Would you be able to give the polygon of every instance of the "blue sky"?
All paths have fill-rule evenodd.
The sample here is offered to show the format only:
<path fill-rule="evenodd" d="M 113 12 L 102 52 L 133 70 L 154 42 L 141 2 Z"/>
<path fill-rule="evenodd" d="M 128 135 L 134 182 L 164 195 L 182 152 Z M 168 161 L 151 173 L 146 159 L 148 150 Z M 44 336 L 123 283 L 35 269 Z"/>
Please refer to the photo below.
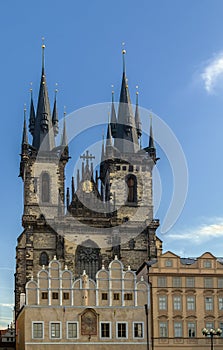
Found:
<path fill-rule="evenodd" d="M 22 204 L 22 180 L 18 178 L 20 145 L 24 103 L 29 104 L 29 85 L 32 80 L 35 99 L 38 91 L 41 67 L 41 37 L 45 36 L 47 82 L 51 100 L 53 102 L 55 83 L 58 83 L 58 97 L 59 113 L 62 118 L 64 104 L 69 113 L 79 108 L 93 104 L 110 101 L 111 95 L 111 84 L 115 85 L 115 98 L 118 99 L 122 71 L 121 42 L 126 42 L 126 63 L 132 100 L 134 103 L 135 85 L 139 85 L 139 102 L 142 107 L 150 109 L 166 122 L 179 140 L 187 160 L 189 179 L 188 196 L 182 213 L 175 225 L 166 234 L 157 233 L 164 242 L 164 250 L 170 250 L 182 256 L 199 256 L 205 251 L 210 251 L 217 256 L 223 256 L 223 159 L 222 155 L 223 145 L 223 24 L 222 20 L 223 4 L 222 0 L 141 0 L 137 2 L 132 0 L 113 0 L 112 2 L 100 0 L 33 1 L 27 0 L 15 1 L 9 0 L 0 2 L 1 82 L 0 86 L 1 106 L 1 199 L 1 232 L 2 238 L 0 250 L 0 327 L 8 324 L 12 317 L 11 308 L 13 301 L 13 280 L 16 240 L 22 230 L 21 226 Z M 169 206 L 174 181 L 165 154 L 160 150 L 161 159 L 157 166 L 163 188 L 161 204 L 156 215 L 162 223 Z M 160 132 L 156 129 L 155 136 Z"/>

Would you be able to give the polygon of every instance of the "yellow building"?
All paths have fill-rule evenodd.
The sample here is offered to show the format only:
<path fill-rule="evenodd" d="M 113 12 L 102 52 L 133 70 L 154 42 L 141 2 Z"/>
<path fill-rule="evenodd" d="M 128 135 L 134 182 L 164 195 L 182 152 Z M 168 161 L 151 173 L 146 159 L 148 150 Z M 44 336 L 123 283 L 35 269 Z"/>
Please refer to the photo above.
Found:
<path fill-rule="evenodd" d="M 223 262 L 215 257 L 210 253 L 206 253 L 197 258 L 181 258 L 169 251 L 159 256 L 157 260 L 142 265 L 138 272 L 138 277 L 146 274 L 151 287 L 151 311 L 150 315 L 152 340 L 150 346 L 151 349 L 159 350 L 170 349 L 186 349 L 190 350 L 201 349 L 210 349 L 211 338 L 203 336 L 202 331 L 203 328 L 212 329 L 223 328 Z M 215 349 L 223 349 L 223 337 L 215 335 L 213 340 Z"/>
<path fill-rule="evenodd" d="M 129 349 L 146 349 L 147 339 L 145 305 L 149 303 L 149 284 L 142 279 L 137 282 L 136 275 L 130 268 L 123 270 L 123 264 L 116 258 L 110 264 L 107 271 L 103 265 L 96 275 L 96 281 L 89 278 L 84 271 L 80 278 L 74 279 L 72 272 L 66 268 L 62 270 L 61 263 L 55 258 L 50 262 L 48 267 L 44 266 L 39 272 L 36 280 L 32 279 L 26 284 L 26 295 L 21 294 L 21 307 L 17 319 L 16 350 L 51 349 L 70 349 L 81 350 L 86 349 L 111 350 L 120 349 L 121 345 L 127 344 Z"/>

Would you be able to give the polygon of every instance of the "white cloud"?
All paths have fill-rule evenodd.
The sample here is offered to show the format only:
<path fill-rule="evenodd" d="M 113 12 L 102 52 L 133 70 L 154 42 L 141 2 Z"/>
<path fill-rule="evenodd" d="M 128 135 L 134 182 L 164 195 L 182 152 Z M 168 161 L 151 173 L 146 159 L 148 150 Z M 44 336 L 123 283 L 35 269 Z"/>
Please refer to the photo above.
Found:
<path fill-rule="evenodd" d="M 208 61 L 202 73 L 201 72 L 201 77 L 204 82 L 205 88 L 208 93 L 213 93 L 214 89 L 219 81 L 223 76 L 223 52 L 221 52 L 218 54 L 212 59 Z"/>
<path fill-rule="evenodd" d="M 0 303 L 0 307 L 13 308 L 14 306 L 14 304 Z"/>
<path fill-rule="evenodd" d="M 170 232 L 167 237 L 171 240 L 183 240 L 186 242 L 193 242 L 193 244 L 199 244 L 204 243 L 214 238 L 223 238 L 223 218 L 215 218 L 207 220 L 208 222 L 205 223 L 193 228 L 189 228 L 185 230 L 177 232 Z"/>

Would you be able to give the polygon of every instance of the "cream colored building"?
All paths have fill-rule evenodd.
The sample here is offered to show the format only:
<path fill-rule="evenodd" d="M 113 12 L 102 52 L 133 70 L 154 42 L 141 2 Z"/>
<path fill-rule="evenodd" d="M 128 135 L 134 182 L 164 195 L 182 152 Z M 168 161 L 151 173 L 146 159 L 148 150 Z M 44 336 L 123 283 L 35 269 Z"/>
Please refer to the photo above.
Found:
<path fill-rule="evenodd" d="M 181 258 L 171 252 L 166 252 L 160 256 L 155 261 L 143 264 L 138 272 L 138 276 L 147 275 L 151 288 L 151 298 L 152 302 L 150 318 L 151 318 L 151 332 L 152 336 L 151 349 L 159 350 L 170 349 L 185 349 L 192 350 L 210 349 L 210 338 L 206 337 L 202 335 L 202 329 L 221 328 L 223 331 L 223 262 L 215 257 L 210 253 L 206 253 L 197 258 L 191 259 L 185 258 Z M 223 349 L 223 333 L 220 337 L 214 335 L 214 349 Z"/>
<path fill-rule="evenodd" d="M 67 268 L 63 270 L 59 261 L 55 258 L 49 263 L 49 267 L 44 267 L 39 271 L 37 280 L 30 280 L 26 285 L 26 295 L 21 294 L 21 308 L 17 317 L 16 350 L 53 349 L 64 350 L 64 348 L 79 350 L 88 349 L 107 350 L 120 349 L 121 345 L 127 344 L 129 349 L 145 349 L 147 342 L 145 304 L 149 304 L 149 286 L 142 278 L 137 282 L 135 273 L 129 268 L 125 271 L 122 264 L 117 258 L 110 263 L 108 270 L 103 267 L 96 275 L 96 281 L 89 279 L 85 272 L 80 278 L 74 280 L 72 273 Z"/>

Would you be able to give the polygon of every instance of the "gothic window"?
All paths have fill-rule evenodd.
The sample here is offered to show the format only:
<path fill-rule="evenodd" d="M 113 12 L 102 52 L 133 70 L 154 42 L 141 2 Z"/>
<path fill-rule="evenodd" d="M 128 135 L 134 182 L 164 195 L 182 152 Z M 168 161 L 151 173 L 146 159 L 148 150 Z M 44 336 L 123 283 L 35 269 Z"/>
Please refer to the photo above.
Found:
<path fill-rule="evenodd" d="M 42 176 L 42 202 L 49 202 L 50 200 L 50 178 L 48 173 L 43 173 Z"/>
<path fill-rule="evenodd" d="M 46 265 L 44 266 L 48 266 L 49 259 L 47 253 L 46 252 L 42 252 L 40 256 L 40 264 L 39 262 L 40 266 Z"/>
<path fill-rule="evenodd" d="M 77 275 L 82 275 L 85 269 L 86 273 L 89 277 L 90 278 L 95 279 L 95 276 L 98 270 L 101 269 L 101 256 L 100 249 L 95 242 L 91 241 L 92 240 L 88 240 L 83 243 L 83 244 L 78 246 L 76 252 L 75 261 L 76 259 L 76 269 Z"/>
<path fill-rule="evenodd" d="M 137 201 L 137 180 L 135 176 L 133 175 L 129 175 L 126 180 L 128 193 L 127 194 L 127 202 L 132 203 L 136 203 Z"/>

